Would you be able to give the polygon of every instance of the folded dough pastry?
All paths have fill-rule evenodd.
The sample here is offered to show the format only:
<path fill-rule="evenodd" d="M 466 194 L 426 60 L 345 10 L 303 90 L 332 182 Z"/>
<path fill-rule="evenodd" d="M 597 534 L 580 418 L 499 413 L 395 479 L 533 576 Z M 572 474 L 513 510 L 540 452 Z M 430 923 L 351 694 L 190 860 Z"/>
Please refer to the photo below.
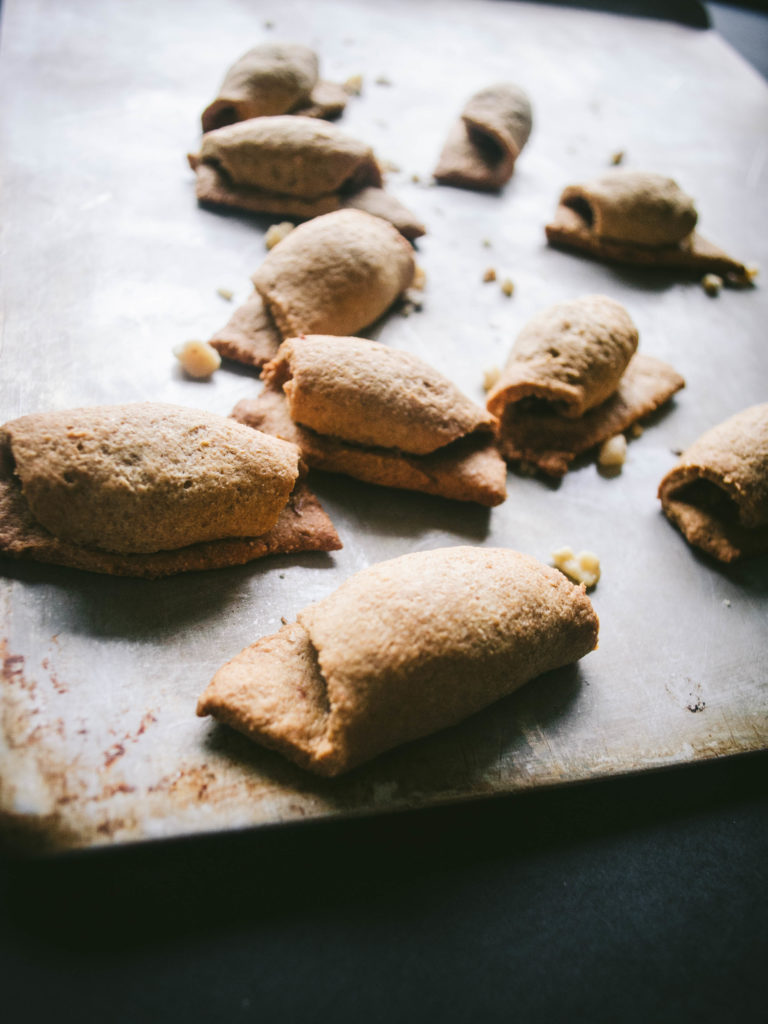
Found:
<path fill-rule="evenodd" d="M 264 367 L 265 389 L 258 398 L 241 401 L 231 413 L 236 420 L 296 443 L 308 466 L 341 473 L 373 483 L 409 489 L 494 507 L 506 498 L 506 466 L 495 445 L 496 419 L 461 393 L 450 381 L 412 354 L 360 338 L 311 335 L 289 339 L 282 344 L 275 359 Z"/>
<path fill-rule="evenodd" d="M 209 341 L 225 357 L 260 368 L 275 355 L 282 339 L 305 333 L 354 335 L 383 315 L 412 282 L 415 269 L 412 247 L 391 225 L 376 217 L 358 210 L 342 210 L 319 217 L 298 226 L 271 250 L 252 278 L 256 292 Z"/>
<path fill-rule="evenodd" d="M 307 219 L 349 206 L 389 220 L 406 237 L 413 240 L 426 232 L 423 224 L 401 203 L 383 189 L 381 169 L 370 147 L 326 122 L 299 116 L 274 116 L 255 118 L 212 131 L 203 136 L 199 152 L 188 156 L 189 164 L 196 172 L 196 195 L 200 202 L 301 219 Z"/>
<path fill-rule="evenodd" d="M 659 488 L 659 495 L 664 513 L 681 531 L 689 543 L 724 562 L 731 562 L 742 557 L 768 552 L 768 402 L 746 409 L 706 432 L 685 451 L 677 464 L 663 479 Z"/>
<path fill-rule="evenodd" d="M 550 307 L 532 318 L 519 333 L 500 378 L 488 395 L 487 408 L 501 420 L 500 447 L 507 460 L 531 463 L 546 473 L 559 477 L 566 473 L 573 458 L 622 431 L 663 404 L 685 384 L 682 378 L 665 362 L 637 353 L 638 332 L 624 306 L 603 295 L 591 295 Z"/>
<path fill-rule="evenodd" d="M 579 659 L 597 647 L 598 620 L 583 587 L 572 585 L 564 575 L 529 556 L 501 548 L 455 547 L 408 554 L 376 565 L 349 578 L 334 593 L 300 612 L 296 621 L 247 648 L 218 671 L 198 702 L 198 715 L 211 715 L 317 774 L 335 776 L 392 747 L 453 725 L 541 674 Z"/>
<path fill-rule="evenodd" d="M 24 416 L 0 427 L 0 551 L 8 555 L 114 574 L 153 577 L 187 570 L 239 564 L 275 551 L 334 550 L 340 546 L 335 530 L 315 498 L 300 482 L 300 455 L 295 446 L 243 427 L 220 415 L 159 403 L 91 407 Z"/>
<path fill-rule="evenodd" d="M 482 90 L 469 99 L 460 117 L 450 130 L 434 173 L 437 182 L 461 187 L 488 190 L 498 189 L 510 179 L 517 159 L 528 139 L 532 128 L 532 112 L 529 98 L 519 86 L 508 83 L 501 83 Z"/>
<path fill-rule="evenodd" d="M 341 114 L 346 104 L 347 95 L 342 86 L 319 79 L 319 61 L 316 53 L 305 45 L 285 43 L 271 43 L 258 46 L 243 54 L 227 72 L 218 95 L 202 114 L 202 130 L 205 132 L 251 118 L 286 113 L 294 113 L 323 118 L 337 117 Z"/>
<path fill-rule="evenodd" d="M 752 276 L 746 266 L 728 255 L 696 232 L 697 214 L 693 201 L 674 180 L 658 174 L 615 168 L 597 179 L 584 184 L 568 186 L 562 193 L 554 220 L 545 227 L 548 240 L 554 246 L 582 251 L 603 261 L 678 269 L 703 274 L 711 272 L 736 285 L 749 285 Z"/>

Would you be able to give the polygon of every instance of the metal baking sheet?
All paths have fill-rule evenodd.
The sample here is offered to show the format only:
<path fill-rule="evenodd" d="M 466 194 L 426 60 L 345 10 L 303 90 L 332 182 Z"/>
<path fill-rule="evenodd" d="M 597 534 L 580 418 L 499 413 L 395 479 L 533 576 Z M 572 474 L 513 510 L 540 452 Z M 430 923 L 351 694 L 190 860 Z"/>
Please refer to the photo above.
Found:
<path fill-rule="evenodd" d="M 728 415 L 768 396 L 768 292 L 765 286 L 708 297 L 699 284 L 662 274 L 618 270 L 547 248 L 543 230 L 564 184 L 594 176 L 621 150 L 627 165 L 674 176 L 697 200 L 701 232 L 744 261 L 767 265 L 768 91 L 764 82 L 714 32 L 572 8 L 488 0 L 423 2 L 201 2 L 5 0 L 2 31 L 2 335 L 0 396 L 2 421 L 36 410 L 152 398 L 224 412 L 261 386 L 250 372 L 227 366 L 205 384 L 183 378 L 171 352 L 176 343 L 218 329 L 233 309 L 216 291 L 231 288 L 237 303 L 250 293 L 249 275 L 263 259 L 266 218 L 199 210 L 185 156 L 198 142 L 199 116 L 232 59 L 264 39 L 296 40 L 316 48 L 326 78 L 364 77 L 340 124 L 391 165 L 387 185 L 429 225 L 416 255 L 428 278 L 421 311 L 389 316 L 374 335 L 425 357 L 482 402 L 484 371 L 502 363 L 516 332 L 535 311 L 559 300 L 599 291 L 623 301 L 640 327 L 641 350 L 666 359 L 685 375 L 687 387 L 630 447 L 623 473 L 608 479 L 585 459 L 557 486 L 510 473 L 508 501 L 493 511 L 320 475 L 314 484 L 345 542 L 338 554 L 275 558 L 233 569 L 145 582 L 7 561 L 2 562 L 1 808 L 4 832 L 34 849 L 62 849 L 432 804 L 756 750 L 768 744 L 767 560 L 725 569 L 694 553 L 660 514 L 655 488 L 681 448 Z M 600 647 L 577 666 L 551 674 L 454 729 L 399 749 L 337 781 L 320 781 L 194 713 L 196 699 L 219 664 L 363 567 L 407 551 L 464 543 L 513 546 L 547 561 L 562 544 L 599 553 L 604 573 L 592 597 L 601 619 Z M 472 91 L 505 78 L 523 84 L 533 100 L 535 128 L 509 185 L 497 196 L 431 185 L 430 173 L 449 126 Z M 489 265 L 515 282 L 512 298 L 481 278 Z"/>

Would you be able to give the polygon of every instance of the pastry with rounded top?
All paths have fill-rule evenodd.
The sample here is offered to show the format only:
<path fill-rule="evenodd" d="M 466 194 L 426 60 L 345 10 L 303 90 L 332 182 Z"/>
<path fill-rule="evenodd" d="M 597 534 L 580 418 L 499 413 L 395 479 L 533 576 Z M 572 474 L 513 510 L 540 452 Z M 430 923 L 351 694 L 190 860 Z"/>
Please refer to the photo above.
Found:
<path fill-rule="evenodd" d="M 384 191 L 381 169 L 370 147 L 326 122 L 306 117 L 284 115 L 254 118 L 211 131 L 202 137 L 199 152 L 188 156 L 189 164 L 196 173 L 196 196 L 201 203 L 228 206 L 256 212 L 307 219 L 351 205 L 393 222 L 406 237 L 413 239 L 425 233 L 423 224 L 395 198 Z"/>
<path fill-rule="evenodd" d="M 744 557 L 768 552 L 768 402 L 749 407 L 707 431 L 684 452 L 676 465 L 661 481 L 658 494 L 664 513 L 680 530 L 689 543 L 721 561 L 728 563 Z"/>
<path fill-rule="evenodd" d="M 302 486 L 300 455 L 295 445 L 246 429 L 226 417 L 169 404 L 148 402 L 81 408 L 23 416 L 0 427 L 0 551 L 8 555 L 122 575 L 155 576 L 192 569 L 238 564 L 274 551 L 331 550 L 339 546 L 335 531 L 314 497 Z"/>
<path fill-rule="evenodd" d="M 252 277 L 255 293 L 209 341 L 224 356 L 259 368 L 274 357 L 282 339 L 304 333 L 354 335 L 380 318 L 412 283 L 415 265 L 412 246 L 386 221 L 358 210 L 341 210 L 300 224 L 272 249 Z"/>
<path fill-rule="evenodd" d="M 265 389 L 257 398 L 242 400 L 231 413 L 236 420 L 296 443 L 309 467 L 345 474 L 374 484 L 420 491 L 494 507 L 506 498 L 506 466 L 495 445 L 496 418 L 461 393 L 452 382 L 413 354 L 361 338 L 310 335 L 288 339 L 282 344 L 275 359 L 264 367 Z"/>
<path fill-rule="evenodd" d="M 522 88 L 512 83 L 499 83 L 486 88 L 473 95 L 467 102 L 460 116 L 451 129 L 434 172 L 435 179 L 440 183 L 466 188 L 484 190 L 497 190 L 510 179 L 517 159 L 529 138 L 532 127 L 532 110 L 530 100 Z"/>
<path fill-rule="evenodd" d="M 638 332 L 627 310 L 618 302 L 604 295 L 590 295 L 549 307 L 532 318 L 518 334 L 506 364 L 487 398 L 487 407 L 500 421 L 500 448 L 506 459 L 531 464 L 550 475 L 563 476 L 574 458 L 624 430 L 659 407 L 684 385 L 683 379 L 667 363 L 637 352 Z"/>
<path fill-rule="evenodd" d="M 308 607 L 276 634 L 256 641 L 219 670 L 198 702 L 198 715 L 211 715 L 316 774 L 334 777 L 389 749 L 457 723 L 546 672 L 579 660 L 597 646 L 598 620 L 583 586 L 573 585 L 563 574 L 531 557 L 509 549 L 460 546 L 407 554 L 375 565 L 348 578 L 335 592 Z"/>
<path fill-rule="evenodd" d="M 321 118 L 331 118 L 341 115 L 346 104 L 347 95 L 342 86 L 320 80 L 319 75 L 319 62 L 316 52 L 301 44 L 277 42 L 262 44 L 247 51 L 228 69 L 217 96 L 202 113 L 202 131 L 206 132 L 251 118 L 288 113 L 295 113 Z"/>
<path fill-rule="evenodd" d="M 748 285 L 754 277 L 748 268 L 702 237 L 695 229 L 699 217 L 694 202 L 673 179 L 656 173 L 616 168 L 589 182 L 567 186 L 561 194 L 554 220 L 546 226 L 547 239 L 552 246 L 580 251 L 608 263 L 633 264 L 688 271 L 698 274 L 715 273 L 734 285 Z"/>

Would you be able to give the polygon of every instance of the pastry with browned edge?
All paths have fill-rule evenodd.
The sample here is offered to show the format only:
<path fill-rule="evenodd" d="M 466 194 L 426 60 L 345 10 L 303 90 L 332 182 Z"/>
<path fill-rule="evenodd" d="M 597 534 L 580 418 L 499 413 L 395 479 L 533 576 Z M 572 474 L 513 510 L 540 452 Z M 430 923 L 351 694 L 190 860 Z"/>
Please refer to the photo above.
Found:
<path fill-rule="evenodd" d="M 0 427 L 0 553 L 11 556 L 117 575 L 156 577 L 191 570 L 241 564 L 268 554 L 315 550 L 335 550 L 341 546 L 335 530 L 316 498 L 302 482 L 300 453 L 295 445 L 249 429 L 223 416 L 168 404 L 150 402 L 80 408 L 20 417 Z"/>
<path fill-rule="evenodd" d="M 218 671 L 198 702 L 198 715 L 211 715 L 311 771 L 328 776 L 336 776 L 390 748 L 457 723 L 538 676 L 582 658 L 597 646 L 598 620 L 583 587 L 575 586 L 561 573 L 531 557 L 509 549 L 460 546 L 407 554 L 375 565 L 348 578 L 334 593 L 300 611 L 296 621 L 246 648 Z"/>
<path fill-rule="evenodd" d="M 217 96 L 202 113 L 202 128 L 204 132 L 255 117 L 292 113 L 321 118 L 337 117 L 343 112 L 348 96 L 342 86 L 320 79 L 318 57 L 314 51 L 304 45 L 288 43 L 266 43 L 253 48 L 245 53 L 228 69 Z"/>
<path fill-rule="evenodd" d="M 624 306 L 603 295 L 593 295 L 553 305 L 532 318 L 519 333 L 503 371 L 487 397 L 487 407 L 500 421 L 500 449 L 507 460 L 529 464 L 552 476 L 564 476 L 574 458 L 626 429 L 661 406 L 685 384 L 683 379 L 672 367 L 658 359 L 637 352 L 638 331 Z"/>
<path fill-rule="evenodd" d="M 689 543 L 726 564 L 744 557 L 768 552 L 768 402 L 749 407 L 707 431 L 684 452 L 676 465 L 662 480 L 658 491 L 664 513 L 680 530 Z"/>
<path fill-rule="evenodd" d="M 695 229 L 699 217 L 694 202 L 674 180 L 659 174 L 625 169 L 613 169 L 593 181 L 566 187 L 561 195 L 554 220 L 546 226 L 547 239 L 552 246 L 582 252 L 608 263 L 629 264 L 688 271 L 698 275 L 715 274 L 734 285 L 744 286 L 752 282 L 753 273 L 747 267 L 701 236 Z"/>
<path fill-rule="evenodd" d="M 451 128 L 433 175 L 439 183 L 479 190 L 492 190 L 500 188 L 510 179 L 517 159 L 529 138 L 532 127 L 532 109 L 528 96 L 519 86 L 509 83 L 500 83 L 481 90 L 468 100 L 459 118 Z"/>
<path fill-rule="evenodd" d="M 403 204 L 384 190 L 381 169 L 370 147 L 326 122 L 310 118 L 288 115 L 255 118 L 212 131 L 203 136 L 198 153 L 189 155 L 188 160 L 196 175 L 196 196 L 201 203 L 239 208 L 250 211 L 307 219 L 349 206 L 389 220 L 407 238 L 414 239 L 425 233 L 424 226 Z"/>
<path fill-rule="evenodd" d="M 309 467 L 345 474 L 371 483 L 429 493 L 490 506 L 499 504 L 506 498 L 506 465 L 495 445 L 496 419 L 460 392 L 453 383 L 413 354 L 360 338 L 311 335 L 288 339 L 282 344 L 275 359 L 264 367 L 265 390 L 256 398 L 242 400 L 231 414 L 239 421 L 296 443 Z"/>
<path fill-rule="evenodd" d="M 415 270 L 413 248 L 396 229 L 382 219 L 357 210 L 341 210 L 319 217 L 298 226 L 272 249 L 252 277 L 256 291 L 211 338 L 210 343 L 222 356 L 259 368 L 274 357 L 282 339 L 305 333 L 355 335 L 381 317 L 412 283 Z"/>

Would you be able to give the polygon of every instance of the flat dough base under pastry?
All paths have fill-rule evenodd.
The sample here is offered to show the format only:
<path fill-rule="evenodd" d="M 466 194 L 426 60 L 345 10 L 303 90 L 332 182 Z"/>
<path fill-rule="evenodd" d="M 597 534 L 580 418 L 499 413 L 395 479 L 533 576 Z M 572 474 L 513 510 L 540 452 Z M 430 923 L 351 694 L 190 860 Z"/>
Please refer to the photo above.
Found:
<path fill-rule="evenodd" d="M 456 500 L 476 502 L 491 507 L 504 502 L 506 495 L 506 466 L 497 449 L 492 435 L 476 433 L 460 439 L 429 455 L 419 456 L 378 448 L 359 447 L 334 438 L 326 437 L 297 424 L 291 419 L 285 398 L 281 391 L 266 388 L 257 399 L 241 400 L 231 414 L 235 420 L 298 445 L 304 460 L 310 467 L 343 474 L 374 484 L 423 492 Z"/>
<path fill-rule="evenodd" d="M 224 357 L 260 369 L 269 361 L 275 357 L 282 338 L 259 292 L 255 292 L 239 307 L 233 313 L 228 323 L 209 339 L 209 344 Z"/>
<path fill-rule="evenodd" d="M 348 195 L 331 193 L 310 199 L 283 194 L 266 192 L 256 187 L 234 184 L 215 167 L 189 158 L 196 175 L 196 197 L 201 204 L 229 207 L 259 213 L 289 216 L 299 220 L 309 219 L 344 208 L 358 209 L 388 221 L 410 241 L 425 234 L 426 228 L 416 216 L 396 198 L 381 188 L 370 186 Z"/>
<path fill-rule="evenodd" d="M 547 239 L 552 246 L 580 251 L 609 263 L 641 265 L 686 271 L 697 274 L 712 273 L 719 275 L 731 284 L 745 286 L 751 284 L 751 276 L 747 267 L 704 238 L 695 231 L 677 245 L 652 247 L 595 236 L 580 215 L 568 206 L 559 205 L 553 222 L 546 225 Z"/>
<path fill-rule="evenodd" d="M 318 500 L 305 483 L 299 481 L 274 527 L 262 536 L 254 538 L 229 538 L 198 543 L 182 548 L 145 554 L 120 554 L 88 548 L 56 538 L 36 522 L 32 516 L 15 478 L 4 474 L 0 479 L 0 552 L 16 558 L 65 566 L 105 574 L 146 578 L 151 579 L 183 572 L 240 565 L 267 555 L 305 551 L 337 551 L 341 546 L 336 530 Z"/>
<path fill-rule="evenodd" d="M 341 205 L 339 194 L 332 193 L 314 198 L 307 198 L 268 192 L 252 186 L 234 184 L 211 165 L 190 160 L 196 174 L 196 196 L 199 202 L 206 204 L 227 206 L 259 213 L 285 215 L 303 219 L 307 219 L 337 210 Z"/>
<path fill-rule="evenodd" d="M 506 411 L 502 420 L 500 445 L 502 453 L 508 460 L 529 462 L 551 476 L 564 476 L 574 458 L 626 429 L 637 421 L 653 412 L 684 386 L 684 379 L 668 364 L 644 354 L 636 354 L 630 362 L 614 395 L 600 405 L 576 419 L 516 411 L 513 406 Z"/>

